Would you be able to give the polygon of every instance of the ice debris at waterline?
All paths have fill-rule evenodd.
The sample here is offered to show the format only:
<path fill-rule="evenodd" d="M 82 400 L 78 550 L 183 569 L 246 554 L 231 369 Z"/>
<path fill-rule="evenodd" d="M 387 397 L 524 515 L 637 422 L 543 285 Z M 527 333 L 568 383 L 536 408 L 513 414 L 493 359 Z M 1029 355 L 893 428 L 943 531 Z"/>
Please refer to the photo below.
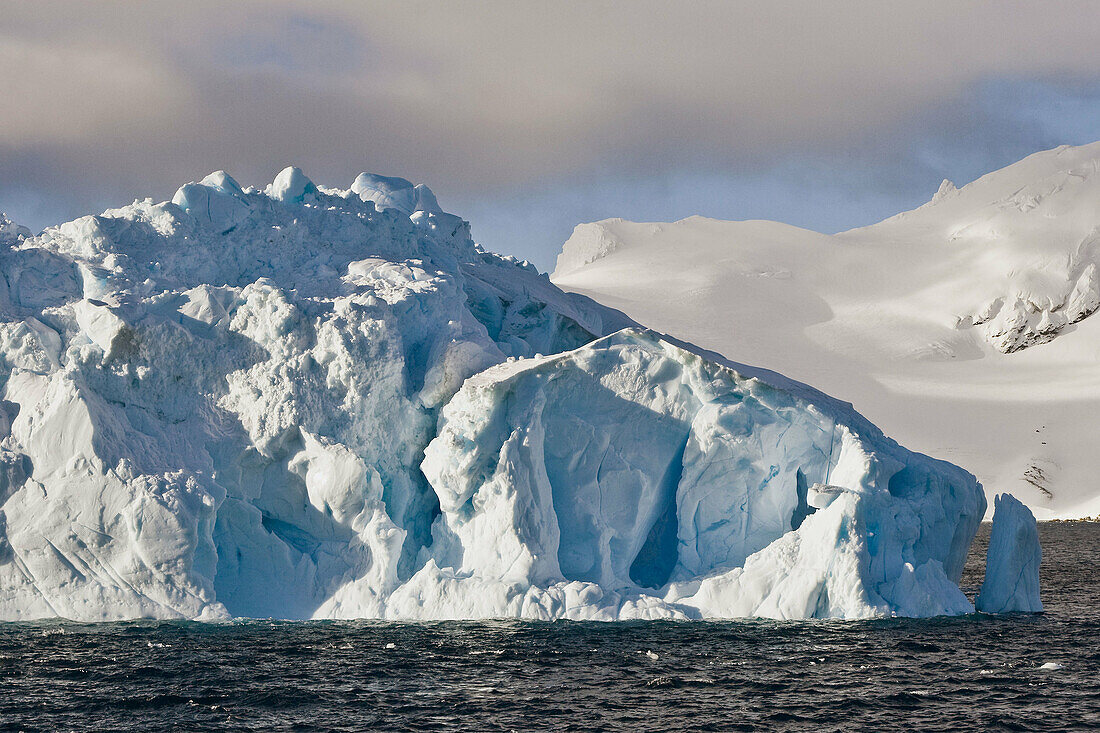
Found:
<path fill-rule="evenodd" d="M 1041 552 L 1036 521 L 1030 510 L 1013 496 L 1005 494 L 994 497 L 995 508 L 987 556 L 986 574 L 976 601 L 977 610 L 990 613 L 1024 612 L 1037 613 L 1043 610 L 1039 592 L 1039 572 L 1041 561 Z"/>
<path fill-rule="evenodd" d="M 169 204 L 144 201 L 48 229 L 37 237 L 3 219 L 0 235 L 0 619 L 224 618 L 230 616 L 424 618 L 851 617 L 964 613 L 974 609 L 956 586 L 986 500 L 973 476 L 954 466 L 904 450 L 844 404 L 776 374 L 737 365 L 645 329 L 583 297 L 564 293 L 526 263 L 485 252 L 472 242 L 466 222 L 441 210 L 430 190 L 401 179 L 362 175 L 347 191 L 320 187 L 290 167 L 265 190 L 244 189 L 222 171 L 180 189 Z"/>

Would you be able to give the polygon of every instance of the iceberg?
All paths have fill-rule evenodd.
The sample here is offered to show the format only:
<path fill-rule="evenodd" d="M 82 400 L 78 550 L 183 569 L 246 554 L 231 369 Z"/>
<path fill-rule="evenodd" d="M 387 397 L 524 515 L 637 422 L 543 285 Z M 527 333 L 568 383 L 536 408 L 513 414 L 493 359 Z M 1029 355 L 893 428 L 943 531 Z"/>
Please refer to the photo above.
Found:
<path fill-rule="evenodd" d="M 501 364 L 472 377 L 442 410 L 439 434 L 426 448 L 423 470 L 439 497 L 442 515 L 434 530 L 433 567 L 454 567 L 455 577 L 477 579 L 470 599 L 462 582 L 452 585 L 456 615 L 479 615 L 487 586 L 500 585 L 496 598 L 509 599 L 509 588 L 552 588 L 573 582 L 617 593 L 611 616 L 666 611 L 692 617 L 852 618 L 893 614 L 920 616 L 973 611 L 956 584 L 986 502 L 974 478 L 960 469 L 902 450 L 849 408 L 803 386 L 693 350 L 685 344 L 644 330 L 626 329 L 565 354 Z M 539 610 L 523 607 L 523 615 L 586 617 L 590 609 L 558 609 L 554 601 L 538 597 Z"/>
<path fill-rule="evenodd" d="M 427 186 L 363 173 L 347 191 L 316 185 L 297 168 L 287 168 L 266 189 L 244 188 L 223 171 L 182 187 L 170 202 L 141 201 L 32 234 L 6 222 L 0 230 L 0 619 L 226 618 L 231 617 L 428 619 L 513 617 L 549 619 L 926 616 L 974 611 L 957 585 L 972 537 L 986 509 L 982 488 L 967 471 L 899 447 L 848 405 L 775 373 L 738 364 L 646 328 L 584 296 L 565 293 L 525 262 L 486 252 L 472 241 L 467 222 L 442 210 Z"/>
<path fill-rule="evenodd" d="M 1039 571 L 1041 563 L 1041 552 L 1036 521 L 1030 510 L 1013 496 L 1006 494 L 996 496 L 984 582 L 976 599 L 976 610 L 987 613 L 1008 613 L 1013 612 L 1036 613 L 1043 611 L 1039 590 Z"/>

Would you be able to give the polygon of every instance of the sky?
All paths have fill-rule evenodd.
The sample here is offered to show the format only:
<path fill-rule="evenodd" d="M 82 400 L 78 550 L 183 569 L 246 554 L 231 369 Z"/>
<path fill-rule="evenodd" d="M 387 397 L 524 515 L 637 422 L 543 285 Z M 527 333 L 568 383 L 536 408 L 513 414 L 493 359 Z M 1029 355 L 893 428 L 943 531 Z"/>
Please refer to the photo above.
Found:
<path fill-rule="evenodd" d="M 444 208 L 470 220 L 475 238 L 490 249 L 527 258 L 547 270 L 576 223 L 614 217 L 665 222 L 696 214 L 726 219 L 769 218 L 830 233 L 864 225 L 925 202 L 945 177 L 960 185 L 1041 149 L 1100 140 L 1100 8 L 1091 2 L 735 2 L 524 2 L 278 2 L 0 2 L 0 211 L 35 229 L 146 197 L 167 200 L 180 185 L 222 168 L 246 185 L 266 185 L 286 164 L 298 165 L 318 183 L 346 188 L 361 170 L 428 183 Z"/>

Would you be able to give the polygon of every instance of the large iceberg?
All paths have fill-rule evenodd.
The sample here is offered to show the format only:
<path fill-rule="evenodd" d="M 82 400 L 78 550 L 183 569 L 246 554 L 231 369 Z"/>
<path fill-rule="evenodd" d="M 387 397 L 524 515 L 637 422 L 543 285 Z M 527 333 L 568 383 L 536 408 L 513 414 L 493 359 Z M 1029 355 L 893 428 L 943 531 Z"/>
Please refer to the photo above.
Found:
<path fill-rule="evenodd" d="M 290 167 L 263 191 L 242 187 L 223 171 L 182 187 L 170 203 L 144 201 L 48 229 L 36 236 L 3 220 L 0 238 L 0 619 L 223 618 L 233 616 L 300 618 L 682 618 L 756 616 L 783 618 L 953 614 L 974 610 L 956 585 L 986 501 L 976 480 L 962 469 L 903 449 L 844 404 L 771 372 L 744 367 L 643 328 L 586 298 L 564 293 L 528 264 L 480 250 L 462 219 L 442 211 L 429 189 L 398 179 L 363 174 L 349 190 L 327 189 Z"/>

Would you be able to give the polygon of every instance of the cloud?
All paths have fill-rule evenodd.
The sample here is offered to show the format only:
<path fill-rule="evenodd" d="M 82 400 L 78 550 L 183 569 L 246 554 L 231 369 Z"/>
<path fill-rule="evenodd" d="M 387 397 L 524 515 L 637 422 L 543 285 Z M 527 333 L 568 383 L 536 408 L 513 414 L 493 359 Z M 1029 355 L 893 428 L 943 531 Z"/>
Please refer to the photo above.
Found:
<path fill-rule="evenodd" d="M 288 162 L 300 165 L 319 181 L 347 184 L 359 170 L 369 169 L 429 182 L 443 198 L 510 197 L 520 190 L 604 176 L 623 182 L 700 171 L 709 176 L 735 170 L 751 177 L 803 156 L 852 160 L 867 165 L 935 160 L 921 149 L 930 138 L 980 140 L 979 124 L 1000 124 L 997 146 L 1031 121 L 990 117 L 972 97 L 996 79 L 1043 85 L 1070 79 L 1093 80 L 1100 68 L 1099 22 L 1091 2 L 927 2 L 918 4 L 783 2 L 402 2 L 85 3 L 72 0 L 40 3 L 0 2 L 0 202 L 52 199 L 63 217 L 141 196 L 168 197 L 179 184 L 224 166 L 244 182 L 263 183 Z"/>

